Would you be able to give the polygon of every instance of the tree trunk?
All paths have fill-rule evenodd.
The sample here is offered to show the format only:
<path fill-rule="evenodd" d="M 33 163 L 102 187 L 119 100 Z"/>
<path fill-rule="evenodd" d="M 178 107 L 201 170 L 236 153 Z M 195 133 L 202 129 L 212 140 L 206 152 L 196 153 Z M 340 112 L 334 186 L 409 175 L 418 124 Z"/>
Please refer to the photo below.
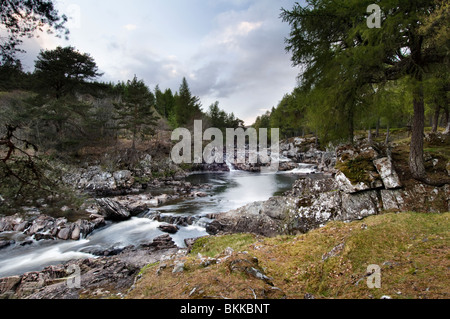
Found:
<path fill-rule="evenodd" d="M 435 110 L 432 123 L 432 133 L 437 133 L 439 124 L 439 120 L 440 110 L 441 108 L 439 104 L 436 104 L 435 109 Z"/>
<path fill-rule="evenodd" d="M 373 138 L 372 129 L 370 128 L 369 127 L 368 138 L 369 145 L 372 145 L 373 143 Z"/>
<path fill-rule="evenodd" d="M 386 136 L 385 145 L 389 145 L 390 141 L 390 128 L 389 123 L 387 127 L 387 132 Z"/>
<path fill-rule="evenodd" d="M 413 120 L 411 131 L 410 163 L 409 165 L 412 174 L 414 178 L 421 181 L 426 180 L 426 172 L 424 162 L 424 151 L 423 153 L 424 143 L 425 112 L 423 86 L 420 78 L 417 82 L 413 92 L 414 115 Z"/>
<path fill-rule="evenodd" d="M 354 118 L 353 109 L 351 106 L 348 111 L 348 131 L 349 143 L 352 144 L 354 143 Z"/>
<path fill-rule="evenodd" d="M 378 117 L 376 127 L 376 131 L 375 136 L 378 138 L 380 134 L 381 119 L 382 118 Z"/>
<path fill-rule="evenodd" d="M 445 125 L 446 129 L 444 133 L 446 135 L 450 135 L 450 111 L 448 105 L 445 109 Z"/>

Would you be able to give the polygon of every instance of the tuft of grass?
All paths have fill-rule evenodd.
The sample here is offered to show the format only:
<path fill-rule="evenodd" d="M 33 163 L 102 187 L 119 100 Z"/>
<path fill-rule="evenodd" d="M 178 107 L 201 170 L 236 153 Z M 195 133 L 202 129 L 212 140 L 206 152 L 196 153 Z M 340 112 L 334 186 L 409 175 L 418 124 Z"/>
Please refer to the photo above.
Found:
<path fill-rule="evenodd" d="M 222 253 L 229 247 L 236 251 L 244 249 L 251 243 L 255 242 L 256 238 L 254 235 L 248 234 L 235 234 L 233 235 L 220 236 L 208 237 L 204 237 L 197 240 L 194 245 L 191 251 L 191 256 L 196 256 L 200 254 L 204 256 L 212 258 Z"/>

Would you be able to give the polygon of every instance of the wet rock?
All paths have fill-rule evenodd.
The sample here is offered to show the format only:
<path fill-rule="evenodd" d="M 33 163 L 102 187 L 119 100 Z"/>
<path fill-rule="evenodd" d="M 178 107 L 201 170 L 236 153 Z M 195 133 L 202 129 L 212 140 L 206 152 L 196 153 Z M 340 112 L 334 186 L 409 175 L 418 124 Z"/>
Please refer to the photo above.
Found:
<path fill-rule="evenodd" d="M 14 242 L 16 241 L 10 241 L 0 240 L 0 250 L 8 247 L 16 243 Z"/>
<path fill-rule="evenodd" d="M 158 229 L 166 233 L 172 234 L 176 234 L 179 230 L 179 227 L 175 225 L 167 224 L 163 224 L 158 227 Z"/>
<path fill-rule="evenodd" d="M 167 201 L 169 197 L 167 196 L 162 196 L 154 198 L 151 194 L 141 194 L 139 195 L 131 195 L 113 198 L 112 200 L 120 205 L 127 210 L 134 216 L 138 215 L 147 211 L 152 208 L 158 207 L 161 204 Z"/>
<path fill-rule="evenodd" d="M 12 215 L 14 216 L 9 216 L 1 218 L 0 219 L 0 232 L 2 232 L 15 231 L 15 230 L 18 226 L 23 224 L 24 221 L 23 220 L 20 216 L 16 215 Z"/>
<path fill-rule="evenodd" d="M 107 256 L 102 255 L 95 259 L 74 260 L 60 265 L 50 266 L 39 272 L 32 272 L 19 276 L 0 279 L 0 298 L 39 299 L 78 299 L 82 296 L 92 296 L 96 298 L 109 297 L 113 294 L 126 293 L 135 282 L 135 277 L 144 266 L 160 261 L 164 256 L 176 254 L 179 250 L 168 234 L 155 239 L 152 244 L 135 247 L 128 247 L 119 251 L 110 251 Z M 80 271 L 81 288 L 71 288 L 67 283 L 67 277 L 74 273 L 68 270 L 76 268 Z"/>
<path fill-rule="evenodd" d="M 208 195 L 207 193 L 203 192 L 195 192 L 191 195 L 194 197 L 207 197 Z"/>
<path fill-rule="evenodd" d="M 213 235 L 224 232 L 241 233 L 252 233 L 269 237 L 277 236 L 279 226 L 276 220 L 282 220 L 284 211 L 283 208 L 286 206 L 285 199 L 281 197 L 275 197 L 265 202 L 258 202 L 250 204 L 238 209 L 229 212 L 216 215 L 214 220 L 209 224 L 208 224 L 206 229 L 208 233 Z"/>
<path fill-rule="evenodd" d="M 23 221 L 23 219 L 16 216 L 9 217 L 5 219 L 0 219 L 0 220 L 5 226 L 5 221 L 8 226 L 4 228 L 17 233 L 22 233 L 24 236 L 31 237 L 38 241 L 43 240 L 52 240 L 56 239 L 69 240 L 79 240 L 82 236 L 86 236 L 96 229 L 104 225 L 104 218 L 98 218 L 92 221 L 80 220 L 74 223 L 70 223 L 64 218 L 60 218 L 56 219 L 52 217 L 44 215 L 40 215 L 39 217 L 31 221 Z"/>
<path fill-rule="evenodd" d="M 19 232 L 23 232 L 32 224 L 28 221 L 25 221 L 19 224 L 14 227 L 14 231 Z"/>
<path fill-rule="evenodd" d="M 127 220 L 131 217 L 130 213 L 127 209 L 117 202 L 107 198 L 102 198 L 104 199 L 97 199 L 97 202 L 101 208 L 100 213 L 104 216 L 106 220 L 118 221 L 122 221 Z"/>
<path fill-rule="evenodd" d="M 0 281 L 0 299 L 4 299 L 3 298 L 12 296 L 20 283 L 22 279 L 20 276 L 11 276 L 13 277 L 1 278 Z"/>
<path fill-rule="evenodd" d="M 155 248 L 161 250 L 175 248 L 177 247 L 173 240 L 169 234 L 165 234 L 154 239 L 152 243 L 146 246 Z"/>
<path fill-rule="evenodd" d="M 71 231 L 70 228 L 65 228 L 61 229 L 58 233 L 58 238 L 62 240 L 68 240 L 71 235 Z"/>

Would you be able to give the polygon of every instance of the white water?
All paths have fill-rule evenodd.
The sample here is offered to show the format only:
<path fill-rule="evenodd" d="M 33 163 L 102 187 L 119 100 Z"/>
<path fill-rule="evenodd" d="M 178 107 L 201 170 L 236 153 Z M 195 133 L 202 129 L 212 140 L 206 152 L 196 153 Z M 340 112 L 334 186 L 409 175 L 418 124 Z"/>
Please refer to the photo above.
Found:
<path fill-rule="evenodd" d="M 295 174 L 304 175 L 315 174 L 317 173 L 316 166 L 311 164 L 299 164 L 298 167 L 292 170 L 284 172 L 281 173 L 284 174 Z"/>

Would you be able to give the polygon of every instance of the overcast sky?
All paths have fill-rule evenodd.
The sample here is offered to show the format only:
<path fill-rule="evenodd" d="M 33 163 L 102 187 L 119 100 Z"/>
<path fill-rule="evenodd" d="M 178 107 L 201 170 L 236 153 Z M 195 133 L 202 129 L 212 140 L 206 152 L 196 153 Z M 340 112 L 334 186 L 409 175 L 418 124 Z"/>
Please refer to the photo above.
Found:
<path fill-rule="evenodd" d="M 69 41 L 45 35 L 33 40 L 28 40 L 24 46 L 28 53 L 22 56 L 26 70 L 32 70 L 35 59 L 40 49 L 53 49 L 59 45 L 72 45 L 82 52 L 91 54 L 104 74 L 100 80 L 116 82 L 132 79 L 135 74 L 152 89 L 158 84 L 162 90 L 169 88 L 177 92 L 183 77 L 187 79 L 193 94 L 199 96 L 205 112 L 214 101 L 220 101 L 220 107 L 251 124 L 257 116 L 277 105 L 284 95 L 291 92 L 295 86 L 299 69 L 292 67 L 291 56 L 285 52 L 284 40 L 289 34 L 290 26 L 280 20 L 281 8 L 291 9 L 296 1 L 292 0 L 120 0 L 55 0 L 58 10 L 71 18 L 68 26 L 71 32 Z"/>

